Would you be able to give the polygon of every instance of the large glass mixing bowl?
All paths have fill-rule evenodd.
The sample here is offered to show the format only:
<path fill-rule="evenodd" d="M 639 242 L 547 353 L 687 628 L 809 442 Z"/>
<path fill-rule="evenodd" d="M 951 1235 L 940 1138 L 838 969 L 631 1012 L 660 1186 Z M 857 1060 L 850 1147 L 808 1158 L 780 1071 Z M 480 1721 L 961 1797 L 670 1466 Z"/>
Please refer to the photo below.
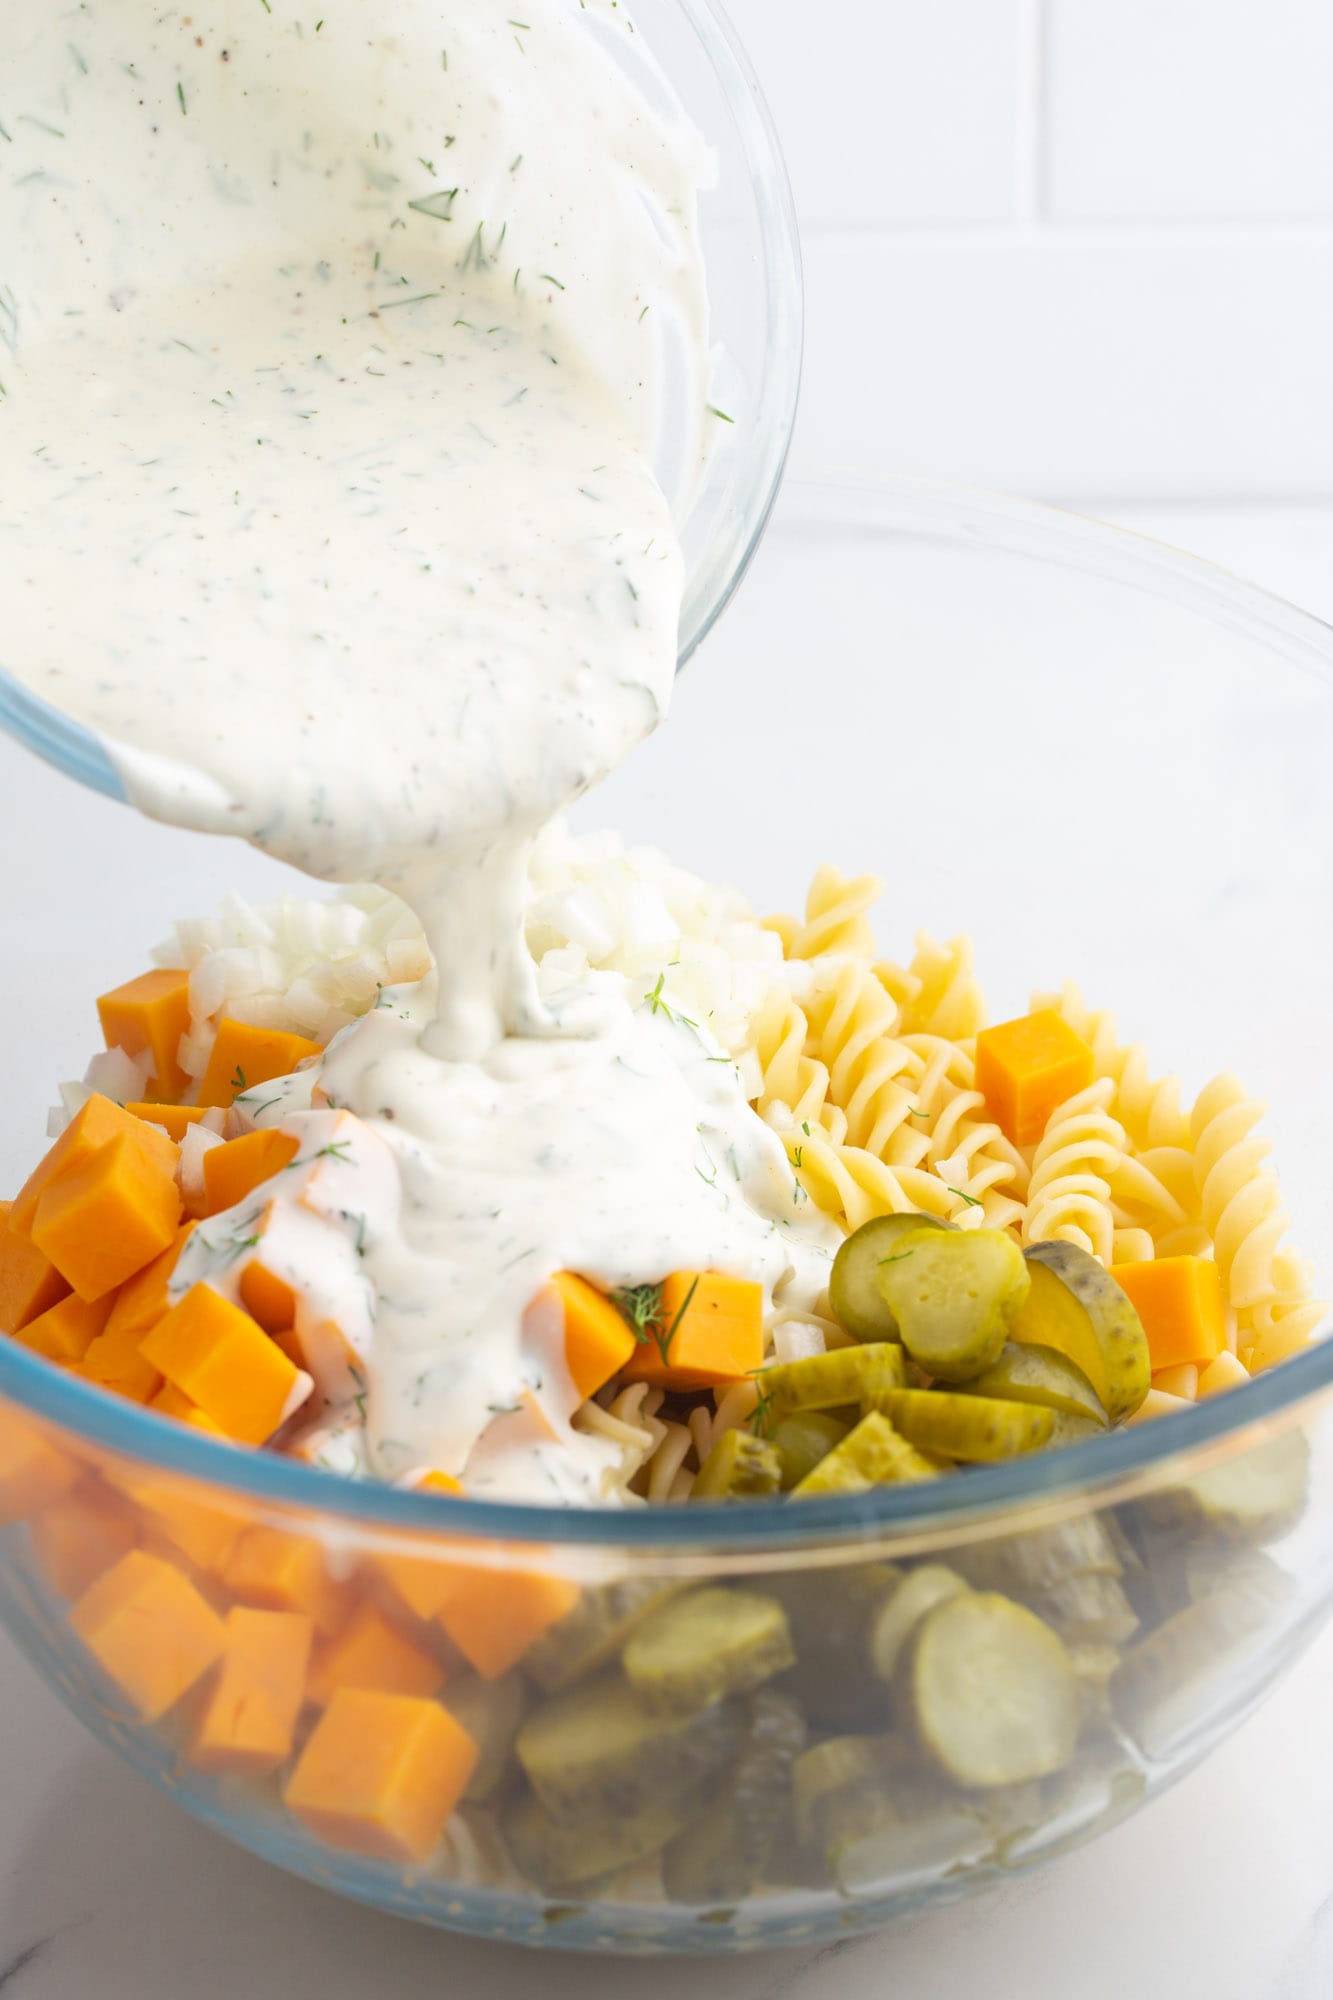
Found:
<path fill-rule="evenodd" d="M 717 163 L 716 183 L 701 199 L 700 227 L 708 280 L 716 395 L 730 422 L 715 424 L 710 467 L 682 528 L 686 572 L 678 657 L 687 660 L 727 605 L 762 536 L 787 457 L 799 395 L 804 321 L 800 250 L 794 208 L 780 146 L 754 70 L 721 6 L 710 0 L 644 0 L 634 9 L 647 57 L 639 62 L 623 34 L 604 34 L 605 48 L 654 96 L 663 71 L 685 112 L 709 143 Z M 114 798 L 124 798 L 124 786 L 97 737 L 31 693 L 4 670 L 0 630 L 0 727 L 75 779 Z M 670 357 L 668 353 L 660 471 L 668 492 L 674 491 L 672 444 L 683 426 L 672 422 Z M 591 33 L 603 25 L 590 16 Z"/>
<path fill-rule="evenodd" d="M 0 1340 L 0 1613 L 37 1668 L 87 1726 L 186 1809 L 277 1865 L 385 1910 L 486 1936 L 560 1948 L 704 1953 L 844 1935 L 1036 1866 L 1150 1801 L 1238 1724 L 1306 1646 L 1333 1602 L 1333 1343 L 1318 1344 L 1242 1389 L 1089 1443 L 927 1484 L 834 1499 L 590 1512 L 496 1505 L 348 1484 L 310 1467 L 220 1444 L 102 1393 Z M 787 489 L 754 577 L 699 675 L 685 676 L 677 718 L 598 804 L 638 837 L 665 828 L 676 857 L 784 905 L 821 855 L 890 878 L 881 942 L 899 957 L 914 926 L 971 931 L 996 1018 L 1022 1009 L 1030 988 L 1073 976 L 1190 1086 L 1231 1065 L 1264 1097 L 1298 1239 L 1327 1275 L 1333 1248 L 1326 1136 L 1333 1118 L 1333 1075 L 1320 1055 L 1333 995 L 1326 922 L 1332 842 L 1333 630 L 1217 570 L 1142 540 L 1025 505 L 906 487 Z M 1029 1686 L 1013 1655 L 992 1676 L 953 1656 L 947 1725 L 902 1630 L 900 1590 L 926 1563 L 1059 1623 L 1077 1652 L 1081 1693 L 1054 1766 L 1029 1779 L 983 1784 L 957 1733 L 971 1716 L 987 1740 L 1010 1741 Z M 795 1658 L 753 1698 L 710 1703 L 694 1684 L 627 1731 L 622 1655 L 645 1610 L 693 1583 L 749 1592 L 788 1631 Z M 341 1720 L 293 1790 L 288 1723 L 260 1741 L 250 1773 L 213 1770 L 205 1725 L 222 1621 L 238 1607 L 314 1623 L 317 1649 L 293 1750 L 342 1703 Z M 443 1750 L 436 1697 L 487 1749 L 469 1795 L 437 1840 L 427 1807 Z"/>

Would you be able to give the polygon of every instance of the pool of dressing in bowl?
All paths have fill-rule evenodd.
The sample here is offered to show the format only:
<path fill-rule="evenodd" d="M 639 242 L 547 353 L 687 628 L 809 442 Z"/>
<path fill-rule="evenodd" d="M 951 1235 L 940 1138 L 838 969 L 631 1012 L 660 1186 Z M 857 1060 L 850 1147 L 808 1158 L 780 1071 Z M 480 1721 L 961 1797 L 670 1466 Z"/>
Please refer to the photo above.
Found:
<path fill-rule="evenodd" d="M 0 455 L 0 552 L 5 666 L 29 688 L 103 737 L 133 803 L 154 818 L 242 837 L 324 881 L 373 881 L 403 896 L 422 920 L 437 971 L 337 1036 L 318 1071 L 242 1100 L 251 1120 L 299 1134 L 302 1154 L 264 1218 L 265 1262 L 293 1280 L 308 1318 L 341 1327 L 357 1365 L 322 1381 L 345 1470 L 398 1480 L 434 1466 L 493 1496 L 598 1499 L 615 1450 L 569 1425 L 578 1401 L 549 1312 L 528 1310 L 550 1273 L 571 1267 L 610 1287 L 656 1280 L 674 1268 L 724 1268 L 802 1310 L 822 1291 L 837 1234 L 804 1206 L 779 1142 L 754 1113 L 708 1030 L 600 975 L 543 998 L 522 933 L 532 839 L 663 720 L 674 678 L 683 564 L 672 509 L 653 472 L 670 374 L 682 511 L 706 455 L 710 358 L 696 207 L 709 151 L 659 79 L 650 100 L 612 46 L 635 28 L 615 2 L 473 0 L 446 10 L 429 0 L 327 0 L 303 13 L 257 0 L 165 11 L 142 0 L 9 0 L 0 29 Z M 197 1232 L 179 1263 L 176 1290 L 205 1277 L 235 1297 L 257 1218 L 240 1210 Z"/>

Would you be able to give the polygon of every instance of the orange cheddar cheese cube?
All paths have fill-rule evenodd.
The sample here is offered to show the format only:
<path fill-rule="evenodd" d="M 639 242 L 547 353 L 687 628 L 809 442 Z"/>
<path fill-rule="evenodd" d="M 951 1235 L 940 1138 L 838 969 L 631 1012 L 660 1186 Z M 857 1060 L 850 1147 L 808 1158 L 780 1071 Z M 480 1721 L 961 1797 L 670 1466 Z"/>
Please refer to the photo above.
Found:
<path fill-rule="evenodd" d="M 297 1300 L 295 1291 L 285 1280 L 269 1269 L 259 1253 L 247 1262 L 240 1275 L 240 1290 L 242 1303 L 259 1325 L 272 1335 L 287 1332 L 293 1327 L 296 1318 Z"/>
<path fill-rule="evenodd" d="M 148 1051 L 153 1061 L 148 1088 L 150 1097 L 170 1100 L 183 1094 L 190 1080 L 178 1061 L 179 1045 L 190 1026 L 189 975 L 184 970 L 152 970 L 99 997 L 96 1005 L 107 1049 L 118 1048 L 134 1058 Z"/>
<path fill-rule="evenodd" d="M 69 1294 L 69 1285 L 50 1261 L 27 1238 L 8 1226 L 8 1219 L 13 1203 L 0 1203 L 0 1333 L 14 1334 Z"/>
<path fill-rule="evenodd" d="M 309 1393 L 310 1383 L 249 1315 L 206 1284 L 196 1284 L 141 1343 L 144 1358 L 218 1424 L 229 1438 L 256 1446 L 266 1441 Z"/>
<path fill-rule="evenodd" d="M 332 1576 L 323 1546 L 316 1539 L 266 1527 L 253 1527 L 241 1536 L 221 1573 L 224 1586 L 237 1600 L 259 1608 L 296 1611 L 310 1616 L 319 1635 L 328 1636 L 342 1628 L 351 1605 L 348 1584 Z"/>
<path fill-rule="evenodd" d="M 163 1551 L 178 1550 L 200 1571 L 222 1571 L 244 1529 L 246 1520 L 239 1512 L 228 1510 L 198 1496 L 208 1490 L 188 1481 L 136 1467 L 114 1474 L 116 1486 L 138 1510 L 144 1535 Z"/>
<path fill-rule="evenodd" d="M 237 1095 L 276 1078 L 290 1075 L 300 1063 L 323 1052 L 320 1044 L 289 1032 L 247 1025 L 225 1017 L 218 1024 L 217 1035 L 204 1076 L 199 1085 L 198 1102 L 204 1106 L 230 1106 Z"/>
<path fill-rule="evenodd" d="M 172 1384 L 165 1382 L 149 1402 L 149 1406 L 159 1414 L 191 1426 L 207 1434 L 220 1438 L 225 1436 L 218 1425 Z"/>
<path fill-rule="evenodd" d="M 211 1149 L 203 1156 L 204 1215 L 212 1215 L 234 1206 L 291 1163 L 299 1149 L 299 1140 L 281 1131 L 265 1129 L 255 1131 Z"/>
<path fill-rule="evenodd" d="M 1221 1278 L 1215 1261 L 1195 1256 L 1175 1256 L 1112 1266 L 1109 1273 L 1127 1294 L 1138 1313 L 1147 1339 L 1153 1375 L 1191 1362 L 1205 1368 L 1226 1348 L 1226 1320 Z"/>
<path fill-rule="evenodd" d="M 132 1550 L 80 1595 L 69 1614 L 70 1625 L 110 1679 L 120 1687 L 143 1721 L 159 1720 L 202 1678 L 223 1652 L 224 1623 L 197 1588 L 169 1561 L 140 1549 Z"/>
<path fill-rule="evenodd" d="M 627 1381 L 643 1381 L 668 1389 L 698 1389 L 744 1380 L 763 1364 L 762 1285 L 708 1271 L 671 1274 L 662 1284 L 656 1330 L 646 1341 L 637 1344 L 624 1370 Z"/>
<path fill-rule="evenodd" d="M 174 1242 L 119 1289 L 115 1296 L 105 1330 L 109 1335 L 134 1334 L 142 1338 L 164 1317 L 170 1308 L 168 1283 L 184 1246 L 195 1226 L 191 1220 L 178 1227 Z"/>
<path fill-rule="evenodd" d="M 471 1737 L 441 1705 L 428 1699 L 346 1687 L 333 1696 L 308 1741 L 284 1792 L 285 1805 L 316 1837 L 330 1845 L 401 1863 L 424 1863 L 433 1852 L 474 1771 L 479 1753 Z"/>
<path fill-rule="evenodd" d="M 482 1678 L 496 1679 L 517 1664 L 548 1628 L 573 1607 L 580 1595 L 579 1587 L 568 1579 L 537 1569 L 529 1571 L 455 1564 L 447 1573 L 446 1594 L 436 1614 L 448 1637 Z"/>
<path fill-rule="evenodd" d="M 1094 1053 L 1054 1009 L 1044 1009 L 979 1032 L 976 1041 L 975 1080 L 991 1116 L 1014 1146 L 1027 1146 L 1038 1142 L 1055 1108 L 1093 1082 L 1095 1069 Z"/>
<path fill-rule="evenodd" d="M 142 1121 L 162 1127 L 173 1142 L 178 1144 L 182 1142 L 189 1127 L 204 1119 L 208 1106 L 190 1106 L 136 1101 L 125 1104 L 126 1111 Z"/>
<path fill-rule="evenodd" d="M 581 1401 L 588 1399 L 630 1361 L 639 1343 L 633 1330 L 609 1298 L 575 1273 L 558 1272 L 550 1280 L 549 1290 L 554 1293 L 563 1311 L 564 1353 L 569 1373 Z"/>
<path fill-rule="evenodd" d="M 192 1762 L 205 1770 L 257 1775 L 277 1769 L 291 1753 L 303 1701 L 313 1633 L 311 1621 L 303 1615 L 236 1606 L 226 1615 L 223 1653 L 218 1677 L 192 1733 L 188 1754 Z"/>
<path fill-rule="evenodd" d="M 34 1425 L 14 1413 L 8 1406 L 0 1406 L 0 1526 L 34 1515 L 57 1500 L 73 1486 L 80 1473 L 75 1463 Z"/>
<path fill-rule="evenodd" d="M 94 1340 L 102 1333 L 111 1310 L 111 1295 L 93 1303 L 88 1303 L 71 1294 L 28 1323 L 16 1336 L 20 1342 L 54 1362 L 69 1365 L 83 1360 Z"/>
<path fill-rule="evenodd" d="M 158 1161 L 145 1156 L 138 1141 L 123 1132 L 76 1165 L 65 1168 L 41 1191 L 31 1226 L 33 1243 L 48 1257 L 81 1298 L 90 1301 L 104 1297 L 158 1256 L 173 1242 L 181 1216 L 181 1195 L 174 1179 Z"/>
<path fill-rule="evenodd" d="M 450 1563 L 436 1556 L 394 1552 L 376 1557 L 375 1568 L 388 1584 L 395 1598 L 410 1609 L 419 1620 L 428 1622 L 434 1619 L 455 1584 L 455 1573 Z M 449 1475 L 431 1470 L 415 1482 L 415 1490 L 460 1497 L 465 1491 L 460 1482 Z"/>
<path fill-rule="evenodd" d="M 81 1596 L 95 1581 L 137 1545 L 136 1526 L 132 1516 L 106 1487 L 78 1487 L 42 1510 L 30 1523 L 28 1531 L 34 1560 L 51 1590 L 67 1602 Z"/>
<path fill-rule="evenodd" d="M 30 1235 L 40 1196 L 56 1178 L 83 1165 L 98 1150 L 120 1136 L 128 1137 L 148 1161 L 155 1161 L 168 1176 L 174 1176 L 179 1157 L 179 1147 L 162 1132 L 136 1118 L 103 1096 L 93 1095 L 81 1107 L 24 1184 L 11 1207 L 8 1225 L 22 1235 Z"/>
<path fill-rule="evenodd" d="M 310 1674 L 309 1691 L 311 1700 L 324 1707 L 341 1686 L 403 1694 L 429 1696 L 439 1692 L 446 1674 L 438 1657 L 402 1632 L 372 1600 L 359 1606 L 344 1629 L 320 1649 Z"/>
<path fill-rule="evenodd" d="M 93 1341 L 77 1368 L 78 1374 L 101 1387 L 137 1403 L 148 1403 L 162 1386 L 162 1375 L 144 1356 L 141 1349 L 142 1333 L 137 1327 L 114 1332 L 106 1331 Z"/>

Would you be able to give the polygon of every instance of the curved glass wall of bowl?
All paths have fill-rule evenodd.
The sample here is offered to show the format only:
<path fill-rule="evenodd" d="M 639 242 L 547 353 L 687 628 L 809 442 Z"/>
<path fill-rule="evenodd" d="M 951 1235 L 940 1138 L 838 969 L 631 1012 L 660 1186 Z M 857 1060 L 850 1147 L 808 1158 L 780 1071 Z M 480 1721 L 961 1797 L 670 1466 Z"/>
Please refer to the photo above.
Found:
<path fill-rule="evenodd" d="M 650 60 L 638 61 L 629 38 L 609 32 L 605 42 L 659 104 L 664 74 L 689 121 L 705 136 L 717 159 L 716 185 L 703 202 L 700 225 L 709 284 L 715 364 L 713 454 L 700 489 L 686 498 L 681 489 L 679 400 L 680 340 L 669 326 L 662 329 L 666 387 L 657 461 L 658 478 L 686 515 L 682 533 L 687 572 L 680 624 L 679 662 L 684 665 L 731 599 L 762 537 L 785 467 L 799 395 L 804 320 L 801 263 L 794 207 L 777 136 L 751 64 L 721 8 L 709 0 L 646 0 L 634 10 Z M 97 738 L 30 694 L 4 670 L 0 632 L 0 725 L 28 748 L 88 787 L 123 801 L 124 786 Z"/>

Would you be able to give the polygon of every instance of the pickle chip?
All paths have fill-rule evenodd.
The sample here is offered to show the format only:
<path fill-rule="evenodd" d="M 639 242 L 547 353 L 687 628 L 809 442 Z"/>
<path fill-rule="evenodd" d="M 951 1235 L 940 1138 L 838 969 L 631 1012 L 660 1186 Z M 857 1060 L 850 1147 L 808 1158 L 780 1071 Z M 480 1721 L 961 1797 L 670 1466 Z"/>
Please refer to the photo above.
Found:
<path fill-rule="evenodd" d="M 490 1682 L 473 1675 L 449 1684 L 449 1711 L 477 1745 L 478 1759 L 464 1796 L 471 1801 L 482 1802 L 491 1798 L 500 1788 L 509 1765 L 514 1739 L 530 1700 L 523 1678 L 514 1671 Z"/>
<path fill-rule="evenodd" d="M 904 1389 L 886 1392 L 880 1400 L 882 1409 L 906 1440 L 921 1451 L 969 1463 L 1005 1460 L 1042 1447 L 1048 1440 L 1055 1420 L 1052 1411 L 1035 1405 L 949 1392 Z"/>
<path fill-rule="evenodd" d="M 782 1489 L 789 1491 L 801 1482 L 815 1467 L 848 1433 L 848 1425 L 824 1412 L 801 1411 L 789 1414 L 778 1423 L 772 1440 L 779 1454 Z"/>
<path fill-rule="evenodd" d="M 659 1852 L 680 1830 L 684 1822 L 680 1809 L 657 1801 L 634 1813 L 618 1815 L 594 1812 L 574 1820 L 556 1820 L 537 1799 L 526 1793 L 509 1804 L 501 1816 L 500 1827 L 517 1868 L 537 1886 L 552 1893 L 588 1883 Z"/>
<path fill-rule="evenodd" d="M 626 1676 L 645 1706 L 655 1711 L 688 1712 L 704 1707 L 724 1696 L 749 1691 L 794 1663 L 794 1655 L 786 1612 L 777 1599 L 748 1590 L 706 1586 L 673 1599 L 642 1624 L 624 1647 L 623 1663 Z"/>
<path fill-rule="evenodd" d="M 552 1694 L 617 1658 L 632 1630 L 658 1606 L 685 1588 L 685 1583 L 636 1578 L 586 1590 L 574 1606 L 542 1636 L 523 1658 L 523 1671 L 545 1691 Z"/>
<path fill-rule="evenodd" d="M 875 1672 L 884 1680 L 891 1682 L 895 1676 L 903 1650 L 923 1620 L 936 1606 L 969 1589 L 967 1582 L 954 1570 L 943 1565 L 927 1563 L 909 1572 L 875 1617 L 869 1633 L 870 1653 Z"/>
<path fill-rule="evenodd" d="M 879 1286 L 898 1324 L 904 1349 L 931 1377 L 953 1383 L 973 1378 L 998 1363 L 1013 1321 L 1028 1292 L 1030 1280 L 1024 1257 L 1010 1236 L 995 1230 L 940 1231 L 921 1227 L 903 1233 L 879 1267 Z"/>
<path fill-rule="evenodd" d="M 1109 1420 L 1090 1380 L 1076 1364 L 1057 1348 L 1011 1341 L 1005 1345 L 996 1364 L 965 1384 L 966 1393 L 1031 1403 L 1073 1418 L 1089 1420 L 1095 1428 L 1106 1429 Z"/>
<path fill-rule="evenodd" d="M 862 1407 L 886 1389 L 903 1386 L 907 1378 L 903 1348 L 894 1342 L 877 1342 L 833 1350 L 786 1363 L 775 1363 L 762 1370 L 756 1378 L 763 1398 L 779 1417 L 800 1410 L 837 1410 L 849 1405 Z"/>
<path fill-rule="evenodd" d="M 792 1491 L 795 1498 L 864 1491 L 876 1485 L 930 1479 L 940 1476 L 940 1468 L 916 1450 L 883 1414 L 873 1412 L 865 1416 L 857 1426 L 807 1474 Z M 978 1402 L 978 1408 L 988 1409 L 994 1407 Z"/>
<path fill-rule="evenodd" d="M 1194 1733 L 1207 1727 L 1213 1706 L 1237 1686 L 1237 1659 L 1262 1645 L 1267 1635 L 1280 1628 L 1269 1593 L 1242 1586 L 1221 1590 L 1181 1609 L 1127 1651 L 1110 1679 L 1108 1693 L 1116 1722 L 1150 1759 L 1173 1755 Z"/>
<path fill-rule="evenodd" d="M 844 1331 L 862 1342 L 895 1340 L 899 1338 L 898 1321 L 879 1287 L 879 1272 L 884 1263 L 895 1254 L 901 1236 L 918 1227 L 952 1229 L 954 1225 L 936 1217 L 911 1212 L 873 1218 L 854 1231 L 841 1246 L 833 1263 L 829 1288 L 832 1314 Z"/>
<path fill-rule="evenodd" d="M 734 1429 L 723 1434 L 708 1454 L 691 1488 L 690 1500 L 706 1501 L 763 1497 L 779 1490 L 782 1474 L 782 1462 L 776 1446 L 744 1430 Z"/>
<path fill-rule="evenodd" d="M 616 1670 L 579 1683 L 530 1712 L 518 1731 L 514 1749 L 535 1794 L 554 1817 L 564 1819 L 637 1814 L 656 1804 L 675 1804 L 732 1761 L 744 1729 L 744 1703 L 722 1702 L 680 1715 L 650 1709 Z"/>
<path fill-rule="evenodd" d="M 1080 1685 L 1060 1637 L 1032 1611 L 996 1593 L 957 1594 L 927 1614 L 900 1684 L 922 1748 L 953 1780 L 967 1787 L 988 1788 L 1020 1784 L 1061 1771 L 1074 1756 L 1082 1713 Z"/>
<path fill-rule="evenodd" d="M 1261 1542 L 1275 1539 L 1294 1526 L 1304 1510 L 1308 1493 L 1309 1447 L 1303 1432 L 1292 1432 L 1241 1451 L 1183 1483 L 1157 1493 L 1142 1503 L 1144 1515 L 1160 1526 L 1213 1530 L 1221 1539 Z"/>
<path fill-rule="evenodd" d="M 670 1842 L 663 1854 L 663 1884 L 671 1901 L 714 1907 L 736 1903 L 753 1892 L 764 1875 L 789 1798 L 792 1763 L 805 1746 L 806 1726 L 797 1702 L 773 1690 L 762 1689 L 751 1699 L 748 1737 L 736 1765 L 717 1796 Z"/>
<path fill-rule="evenodd" d="M 1072 1576 L 1051 1586 L 1038 1597 L 1033 1607 L 1069 1644 L 1120 1647 L 1133 1637 L 1140 1621 L 1118 1580 L 1106 1574 Z"/>
<path fill-rule="evenodd" d="M 1056 1349 L 1074 1363 L 1092 1385 L 1100 1405 L 1114 1423 L 1137 1411 L 1151 1387 L 1150 1357 L 1141 1322 L 1129 1298 L 1095 1257 L 1070 1243 L 1044 1242 L 1031 1245 L 1024 1255 L 1032 1284 L 1012 1324 L 1011 1337 L 1016 1342 Z"/>

